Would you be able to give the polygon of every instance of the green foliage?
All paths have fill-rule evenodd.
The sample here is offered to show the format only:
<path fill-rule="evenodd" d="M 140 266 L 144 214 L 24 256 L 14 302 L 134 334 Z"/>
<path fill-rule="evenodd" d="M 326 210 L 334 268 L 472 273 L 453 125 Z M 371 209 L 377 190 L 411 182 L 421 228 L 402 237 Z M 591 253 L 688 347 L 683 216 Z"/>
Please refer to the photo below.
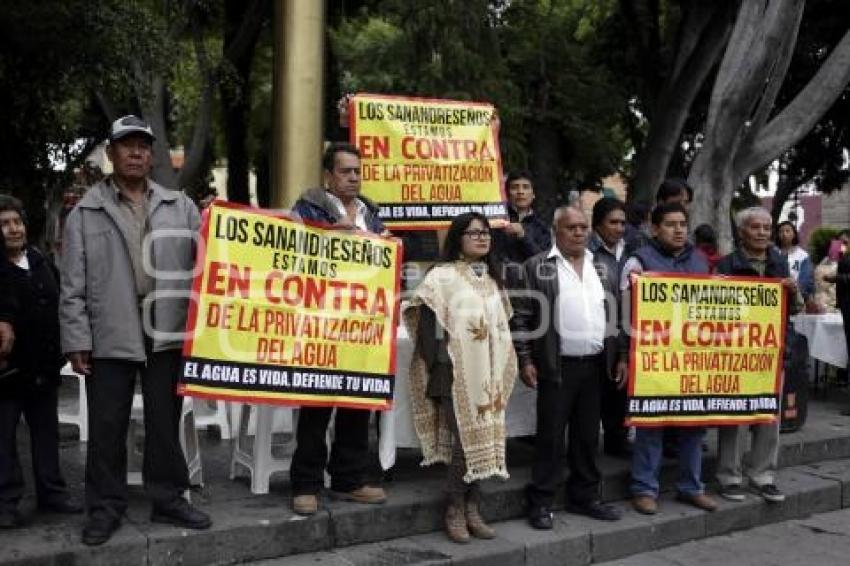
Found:
<path fill-rule="evenodd" d="M 344 18 L 330 31 L 331 45 L 340 69 L 340 91 L 358 91 L 490 101 L 498 107 L 502 124 L 501 147 L 506 169 L 529 166 L 530 136 L 542 126 L 555 130 L 562 141 L 559 180 L 589 183 L 617 170 L 628 148 L 628 138 L 620 120 L 626 97 L 614 76 L 598 65 L 592 49 L 598 25 L 610 16 L 617 3 L 613 0 L 515 0 L 508 2 L 473 0 L 465 2 L 388 0 L 381 2 L 366 2 L 363 10 Z"/>
<path fill-rule="evenodd" d="M 811 232 L 809 237 L 808 250 L 813 263 L 816 265 L 827 255 L 831 241 L 837 237 L 841 231 L 840 229 L 828 226 L 820 226 Z"/>

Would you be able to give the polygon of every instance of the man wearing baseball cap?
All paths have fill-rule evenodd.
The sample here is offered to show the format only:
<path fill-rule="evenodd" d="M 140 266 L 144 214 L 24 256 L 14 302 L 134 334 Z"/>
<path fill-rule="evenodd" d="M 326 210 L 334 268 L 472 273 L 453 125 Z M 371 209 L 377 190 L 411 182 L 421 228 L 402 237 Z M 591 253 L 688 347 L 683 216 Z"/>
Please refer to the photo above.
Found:
<path fill-rule="evenodd" d="M 90 188 L 67 218 L 63 243 L 60 314 L 62 348 L 77 373 L 85 374 L 89 414 L 89 437 L 85 477 L 88 519 L 81 538 L 86 545 L 104 544 L 119 526 L 127 507 L 127 466 L 126 439 L 137 373 L 140 377 L 144 408 L 145 439 L 143 473 L 145 489 L 152 502 L 151 521 L 204 530 L 211 525 L 210 517 L 192 506 L 182 495 L 189 487 L 188 469 L 177 437 L 183 399 L 175 395 L 195 252 L 194 236 L 200 224 L 198 209 L 184 193 L 168 190 L 149 179 L 152 162 L 153 130 L 143 119 L 130 115 L 117 119 L 111 126 L 107 154 L 113 165 L 113 174 Z"/>

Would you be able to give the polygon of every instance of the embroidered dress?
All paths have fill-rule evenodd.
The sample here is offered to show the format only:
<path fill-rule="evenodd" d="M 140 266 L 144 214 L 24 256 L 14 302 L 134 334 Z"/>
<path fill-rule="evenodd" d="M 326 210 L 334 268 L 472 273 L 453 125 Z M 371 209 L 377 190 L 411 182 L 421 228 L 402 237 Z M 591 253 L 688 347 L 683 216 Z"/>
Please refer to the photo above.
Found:
<path fill-rule="evenodd" d="M 458 426 L 459 437 L 466 461 L 466 473 L 463 480 L 468 483 L 490 477 L 508 478 L 505 460 L 505 410 L 517 373 L 517 364 L 508 322 L 513 313 L 509 301 L 490 276 L 485 273 L 478 275 L 468 262 L 458 261 L 453 263 L 438 265 L 428 273 L 404 312 L 404 321 L 412 340 L 416 344 L 420 305 L 427 305 L 435 314 L 438 323 L 448 334 L 447 348 L 453 366 L 452 401 Z M 410 384 L 415 429 L 422 445 L 424 465 L 451 462 L 452 436 L 444 412 L 438 410 L 437 403 L 427 395 L 428 369 L 417 346 L 413 354 L 410 371 Z"/>

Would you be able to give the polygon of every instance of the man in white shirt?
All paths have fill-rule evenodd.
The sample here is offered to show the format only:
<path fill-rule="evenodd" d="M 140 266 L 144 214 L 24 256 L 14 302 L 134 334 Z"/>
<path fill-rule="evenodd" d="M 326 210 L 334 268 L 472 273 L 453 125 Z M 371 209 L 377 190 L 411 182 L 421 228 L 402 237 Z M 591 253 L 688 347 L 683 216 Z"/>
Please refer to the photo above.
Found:
<path fill-rule="evenodd" d="M 517 302 L 512 322 L 522 379 L 527 386 L 538 389 L 537 410 L 537 432 L 531 484 L 527 488 L 530 524 L 537 529 L 553 529 L 552 506 L 556 490 L 563 476 L 561 461 L 565 449 L 564 440 L 565 429 L 569 424 L 569 447 L 567 453 L 570 469 L 567 485 L 567 510 L 602 520 L 618 520 L 619 515 L 614 508 L 599 502 L 599 473 L 596 462 L 600 413 L 600 380 L 604 378 L 605 366 L 603 351 L 606 323 L 603 287 L 593 263 L 593 254 L 586 249 L 589 232 L 589 223 L 584 213 L 576 208 L 564 206 L 555 211 L 553 226 L 554 246 L 530 259 L 523 266 L 524 295 Z"/>

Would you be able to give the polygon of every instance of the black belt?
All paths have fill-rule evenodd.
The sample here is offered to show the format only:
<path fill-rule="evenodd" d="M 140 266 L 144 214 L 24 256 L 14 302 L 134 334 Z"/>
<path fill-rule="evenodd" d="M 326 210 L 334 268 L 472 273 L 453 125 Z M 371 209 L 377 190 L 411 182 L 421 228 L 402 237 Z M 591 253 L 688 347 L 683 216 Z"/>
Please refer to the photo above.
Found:
<path fill-rule="evenodd" d="M 567 356 L 561 355 L 561 362 L 582 363 L 597 362 L 603 355 L 604 351 L 595 354 L 579 356 Z"/>

